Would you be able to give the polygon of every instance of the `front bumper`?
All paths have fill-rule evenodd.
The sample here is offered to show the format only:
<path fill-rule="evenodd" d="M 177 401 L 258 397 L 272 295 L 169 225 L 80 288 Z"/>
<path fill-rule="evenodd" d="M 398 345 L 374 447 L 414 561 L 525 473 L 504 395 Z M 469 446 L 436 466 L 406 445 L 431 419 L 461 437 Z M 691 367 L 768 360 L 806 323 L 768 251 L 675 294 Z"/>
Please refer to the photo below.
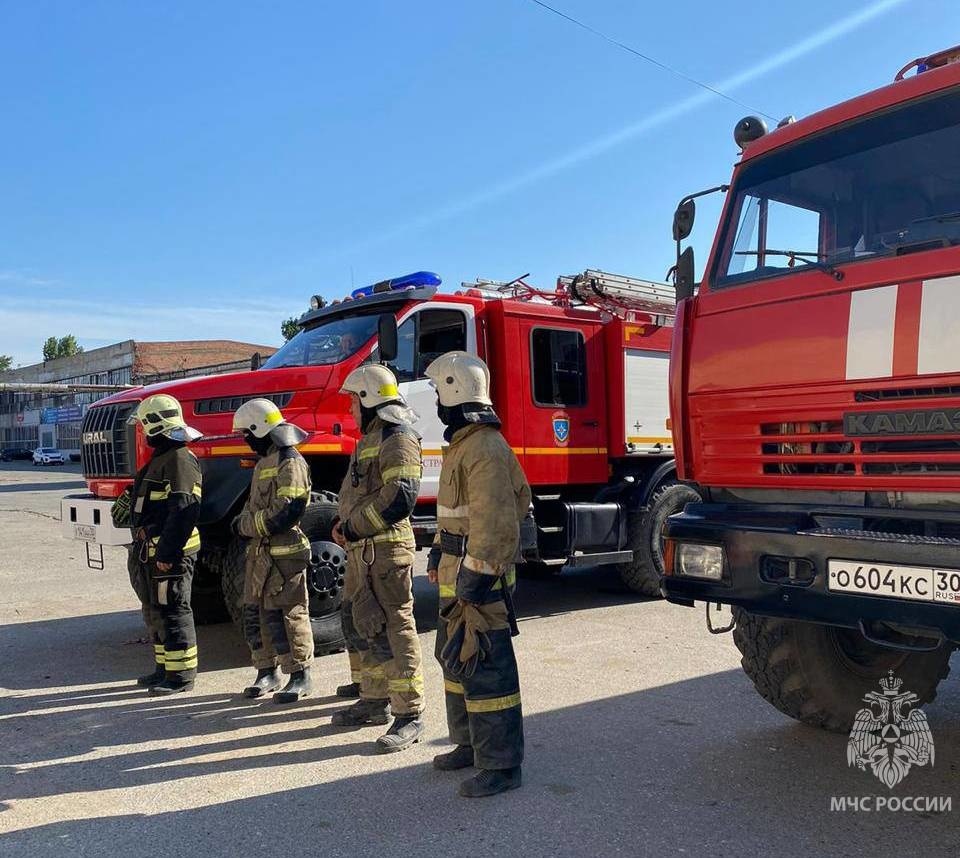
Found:
<path fill-rule="evenodd" d="M 960 569 L 960 540 L 944 537 L 910 536 L 862 531 L 862 518 L 880 511 L 788 505 L 704 504 L 693 504 L 667 520 L 665 535 L 675 546 L 683 542 L 723 546 L 724 552 L 723 577 L 719 582 L 677 575 L 675 563 L 661 581 L 661 593 L 673 603 L 688 604 L 695 600 L 735 605 L 756 614 L 862 629 L 881 622 L 904 628 L 938 631 L 951 640 L 960 641 L 960 604 L 918 602 L 879 596 L 832 592 L 827 588 L 827 562 L 835 558 L 896 565 Z M 890 511 L 891 517 L 926 519 L 930 513 Z M 945 513 L 944 518 L 954 524 L 960 521 Z"/>
<path fill-rule="evenodd" d="M 130 528 L 119 528 L 114 525 L 111 515 L 111 509 L 114 501 L 101 499 L 89 494 L 65 496 L 61 502 L 61 524 L 62 534 L 65 538 L 81 540 L 90 544 L 109 545 L 123 545 L 132 543 L 132 533 Z"/>

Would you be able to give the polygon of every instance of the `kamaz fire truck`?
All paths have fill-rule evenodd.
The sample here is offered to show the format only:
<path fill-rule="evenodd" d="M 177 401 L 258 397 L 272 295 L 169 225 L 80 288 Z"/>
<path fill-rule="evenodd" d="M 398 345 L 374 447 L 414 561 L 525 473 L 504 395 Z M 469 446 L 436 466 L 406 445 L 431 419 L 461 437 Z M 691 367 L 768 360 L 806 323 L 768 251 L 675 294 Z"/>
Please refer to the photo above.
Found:
<path fill-rule="evenodd" d="M 301 331 L 255 371 L 182 380 L 123 391 L 98 402 L 87 411 L 82 427 L 82 463 L 90 494 L 65 498 L 62 505 L 64 535 L 94 545 L 129 543 L 129 530 L 113 528 L 109 507 L 150 455 L 139 430 L 126 422 L 137 401 L 160 390 L 180 399 L 187 421 L 206 436 L 191 447 L 202 464 L 204 480 L 200 526 L 203 545 L 193 594 L 198 617 L 214 620 L 223 601 L 235 621 L 240 615 L 244 545 L 230 536 L 227 525 L 245 502 L 255 458 L 240 437 L 230 435 L 232 414 L 246 399 L 268 397 L 310 435 L 300 449 L 310 464 L 315 495 L 303 522 L 314 549 L 308 578 L 317 651 L 336 649 L 342 642 L 338 616 L 345 555 L 329 538 L 338 490 L 359 435 L 340 387 L 348 372 L 363 362 L 382 361 L 395 372 L 406 400 L 420 415 L 416 428 L 422 436 L 424 471 L 414 526 L 420 545 L 432 543 L 444 428 L 437 418 L 435 394 L 423 372 L 434 357 L 451 350 L 467 350 L 483 357 L 491 368 L 494 405 L 535 494 L 532 513 L 524 529 L 523 561 L 537 572 L 571 566 L 618 564 L 626 583 L 641 593 L 657 596 L 662 562 L 660 535 L 663 520 L 697 495 L 676 481 L 668 419 L 668 361 L 675 302 L 674 289 L 664 284 L 589 270 L 577 276 L 559 278 L 555 292 L 538 291 L 521 278 L 508 284 L 481 280 L 453 294 L 439 293 L 440 278 L 425 271 L 356 290 L 350 298 L 325 307 L 317 296 L 300 322 Z"/>
<path fill-rule="evenodd" d="M 790 116 L 769 133 L 754 116 L 739 122 L 734 135 L 743 152 L 730 184 L 710 190 L 727 193 L 716 238 L 698 290 L 694 290 L 693 248 L 678 252 L 692 227 L 696 194 L 681 201 L 674 218 L 679 303 L 671 361 L 671 407 L 678 473 L 704 496 L 666 524 L 664 595 L 677 604 L 707 603 L 709 625 L 714 605 L 730 605 L 743 667 L 764 699 L 794 719 L 827 729 L 848 730 L 863 698 L 891 673 L 921 702 L 932 699 L 960 639 L 960 51 L 960 46 L 910 63 L 889 85 L 796 122 Z"/>

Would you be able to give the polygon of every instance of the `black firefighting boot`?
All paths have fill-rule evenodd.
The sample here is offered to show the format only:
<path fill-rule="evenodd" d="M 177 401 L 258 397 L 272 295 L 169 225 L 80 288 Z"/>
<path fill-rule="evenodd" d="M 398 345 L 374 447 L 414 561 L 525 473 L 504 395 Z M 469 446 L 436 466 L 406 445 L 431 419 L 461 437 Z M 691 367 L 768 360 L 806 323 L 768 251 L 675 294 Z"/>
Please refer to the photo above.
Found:
<path fill-rule="evenodd" d="M 391 753 L 404 750 L 419 742 L 425 728 L 420 715 L 396 716 L 388 731 L 376 740 L 377 749 L 382 753 Z"/>
<path fill-rule="evenodd" d="M 248 698 L 257 698 L 263 695 L 277 690 L 280 686 L 282 681 L 280 672 L 277 667 L 258 669 L 257 676 L 253 683 L 244 688 L 243 695 Z"/>
<path fill-rule="evenodd" d="M 462 782 L 459 787 L 459 794 L 464 797 L 483 797 L 493 795 L 520 787 L 522 782 L 521 775 L 521 768 L 518 766 L 510 769 L 492 770 L 481 769 L 475 776 Z"/>
<path fill-rule="evenodd" d="M 339 698 L 356 699 L 360 697 L 360 683 L 356 682 L 352 682 L 348 684 L 338 686 L 334 694 Z"/>
<path fill-rule="evenodd" d="M 389 699 L 362 699 L 346 709 L 334 713 L 331 722 L 333 726 L 350 727 L 357 727 L 367 725 L 384 725 L 389 722 L 390 712 Z"/>
<path fill-rule="evenodd" d="M 274 703 L 291 703 L 309 695 L 312 690 L 312 686 L 310 678 L 309 668 L 304 668 L 300 670 L 292 672 L 286 685 L 282 690 L 277 692 L 273 696 Z"/>
<path fill-rule="evenodd" d="M 163 682 L 166 676 L 165 668 L 163 664 L 157 664 L 154 672 L 138 677 L 136 681 L 136 685 L 143 687 L 151 687 L 159 684 Z"/>
<path fill-rule="evenodd" d="M 452 751 L 437 755 L 433 760 L 433 767 L 442 771 L 453 771 L 472 766 L 474 763 L 474 752 L 472 747 L 468 745 L 457 745 Z"/>
<path fill-rule="evenodd" d="M 156 685 L 151 686 L 148 690 L 150 694 L 157 695 L 166 696 L 182 692 L 188 692 L 192 690 L 194 686 L 194 678 L 185 679 L 179 676 L 175 673 L 168 672 L 162 682 Z"/>

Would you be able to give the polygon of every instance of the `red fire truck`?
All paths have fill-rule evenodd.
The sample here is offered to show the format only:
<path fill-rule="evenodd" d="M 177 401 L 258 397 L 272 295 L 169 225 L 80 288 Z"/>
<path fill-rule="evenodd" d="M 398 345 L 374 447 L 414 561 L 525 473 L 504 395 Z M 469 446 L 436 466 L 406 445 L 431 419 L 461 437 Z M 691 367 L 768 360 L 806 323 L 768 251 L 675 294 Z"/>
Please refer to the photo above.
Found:
<path fill-rule="evenodd" d="M 792 718 L 827 729 L 848 730 L 864 696 L 891 672 L 921 701 L 931 700 L 960 640 L 960 47 L 912 62 L 891 84 L 798 121 L 784 120 L 770 133 L 752 116 L 739 123 L 734 136 L 743 150 L 727 192 L 720 223 L 699 290 L 693 289 L 693 248 L 678 252 L 693 225 L 694 196 L 683 199 L 676 213 L 678 312 L 671 361 L 671 406 L 678 473 L 704 496 L 666 524 L 664 595 L 677 604 L 707 603 L 710 626 L 713 605 L 730 605 L 743 667 L 763 697 Z"/>
<path fill-rule="evenodd" d="M 524 530 L 524 561 L 540 572 L 570 566 L 618 563 L 626 583 L 642 593 L 657 594 L 662 562 L 660 532 L 663 520 L 696 495 L 675 481 L 672 440 L 668 426 L 668 363 L 675 299 L 672 286 L 594 271 L 558 280 L 556 291 L 543 293 L 521 279 L 505 285 L 483 280 L 453 294 L 438 293 L 439 278 L 425 271 L 354 291 L 352 298 L 326 307 L 316 296 L 300 322 L 302 330 L 255 371 L 177 381 L 119 392 L 91 406 L 82 425 L 82 463 L 90 494 L 63 499 L 64 535 L 85 540 L 90 546 L 129 543 L 129 531 L 113 527 L 108 508 L 150 454 L 139 431 L 126 423 L 133 407 L 147 395 L 161 390 L 180 399 L 188 422 L 205 434 L 193 447 L 204 471 L 204 488 L 200 524 L 203 545 L 193 597 L 198 615 L 214 619 L 222 598 L 235 621 L 239 617 L 243 544 L 231 540 L 226 526 L 246 499 L 254 458 L 244 442 L 230 434 L 232 413 L 244 400 L 266 396 L 279 404 L 287 418 L 311 433 L 300 449 L 310 464 L 315 495 L 303 523 L 315 549 L 309 577 L 315 636 L 319 652 L 340 646 L 339 610 L 344 554 L 329 538 L 336 494 L 359 435 L 339 386 L 350 371 L 365 361 L 383 361 L 395 372 L 407 401 L 418 412 L 424 459 L 422 490 L 413 524 L 421 545 L 432 543 L 443 429 L 424 369 L 438 355 L 457 348 L 477 353 L 491 365 L 494 405 L 535 493 L 534 508 Z"/>

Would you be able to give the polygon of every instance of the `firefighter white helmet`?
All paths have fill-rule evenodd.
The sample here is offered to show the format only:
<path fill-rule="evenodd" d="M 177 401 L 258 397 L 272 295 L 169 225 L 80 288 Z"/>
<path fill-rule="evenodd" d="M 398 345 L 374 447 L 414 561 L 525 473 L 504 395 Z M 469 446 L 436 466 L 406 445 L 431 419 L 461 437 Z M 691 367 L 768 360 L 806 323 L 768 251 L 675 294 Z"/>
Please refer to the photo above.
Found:
<path fill-rule="evenodd" d="M 307 438 L 307 433 L 298 427 L 285 421 L 279 407 L 272 401 L 262 398 L 256 398 L 243 403 L 233 415 L 233 431 L 238 432 L 248 432 L 257 438 L 263 438 L 269 435 L 271 440 L 278 446 L 295 446 Z"/>
<path fill-rule="evenodd" d="M 375 409 L 389 402 L 405 402 L 399 391 L 396 377 L 390 369 L 381 365 L 371 364 L 356 368 L 346 378 L 341 388 L 341 393 L 351 393 L 357 395 L 363 407 Z"/>
<path fill-rule="evenodd" d="M 492 405 L 490 397 L 490 375 L 488 367 L 481 358 L 463 351 L 451 351 L 435 359 L 426 369 L 425 373 L 437 389 L 441 405 L 449 407 L 469 403 Z"/>
<path fill-rule="evenodd" d="M 162 435 L 174 441 L 186 443 L 200 438 L 202 433 L 188 426 L 183 417 L 181 405 L 177 399 L 167 394 L 154 394 L 141 401 L 134 410 L 126 422 L 132 425 L 138 423 L 142 426 L 144 433 L 148 438 Z"/>

